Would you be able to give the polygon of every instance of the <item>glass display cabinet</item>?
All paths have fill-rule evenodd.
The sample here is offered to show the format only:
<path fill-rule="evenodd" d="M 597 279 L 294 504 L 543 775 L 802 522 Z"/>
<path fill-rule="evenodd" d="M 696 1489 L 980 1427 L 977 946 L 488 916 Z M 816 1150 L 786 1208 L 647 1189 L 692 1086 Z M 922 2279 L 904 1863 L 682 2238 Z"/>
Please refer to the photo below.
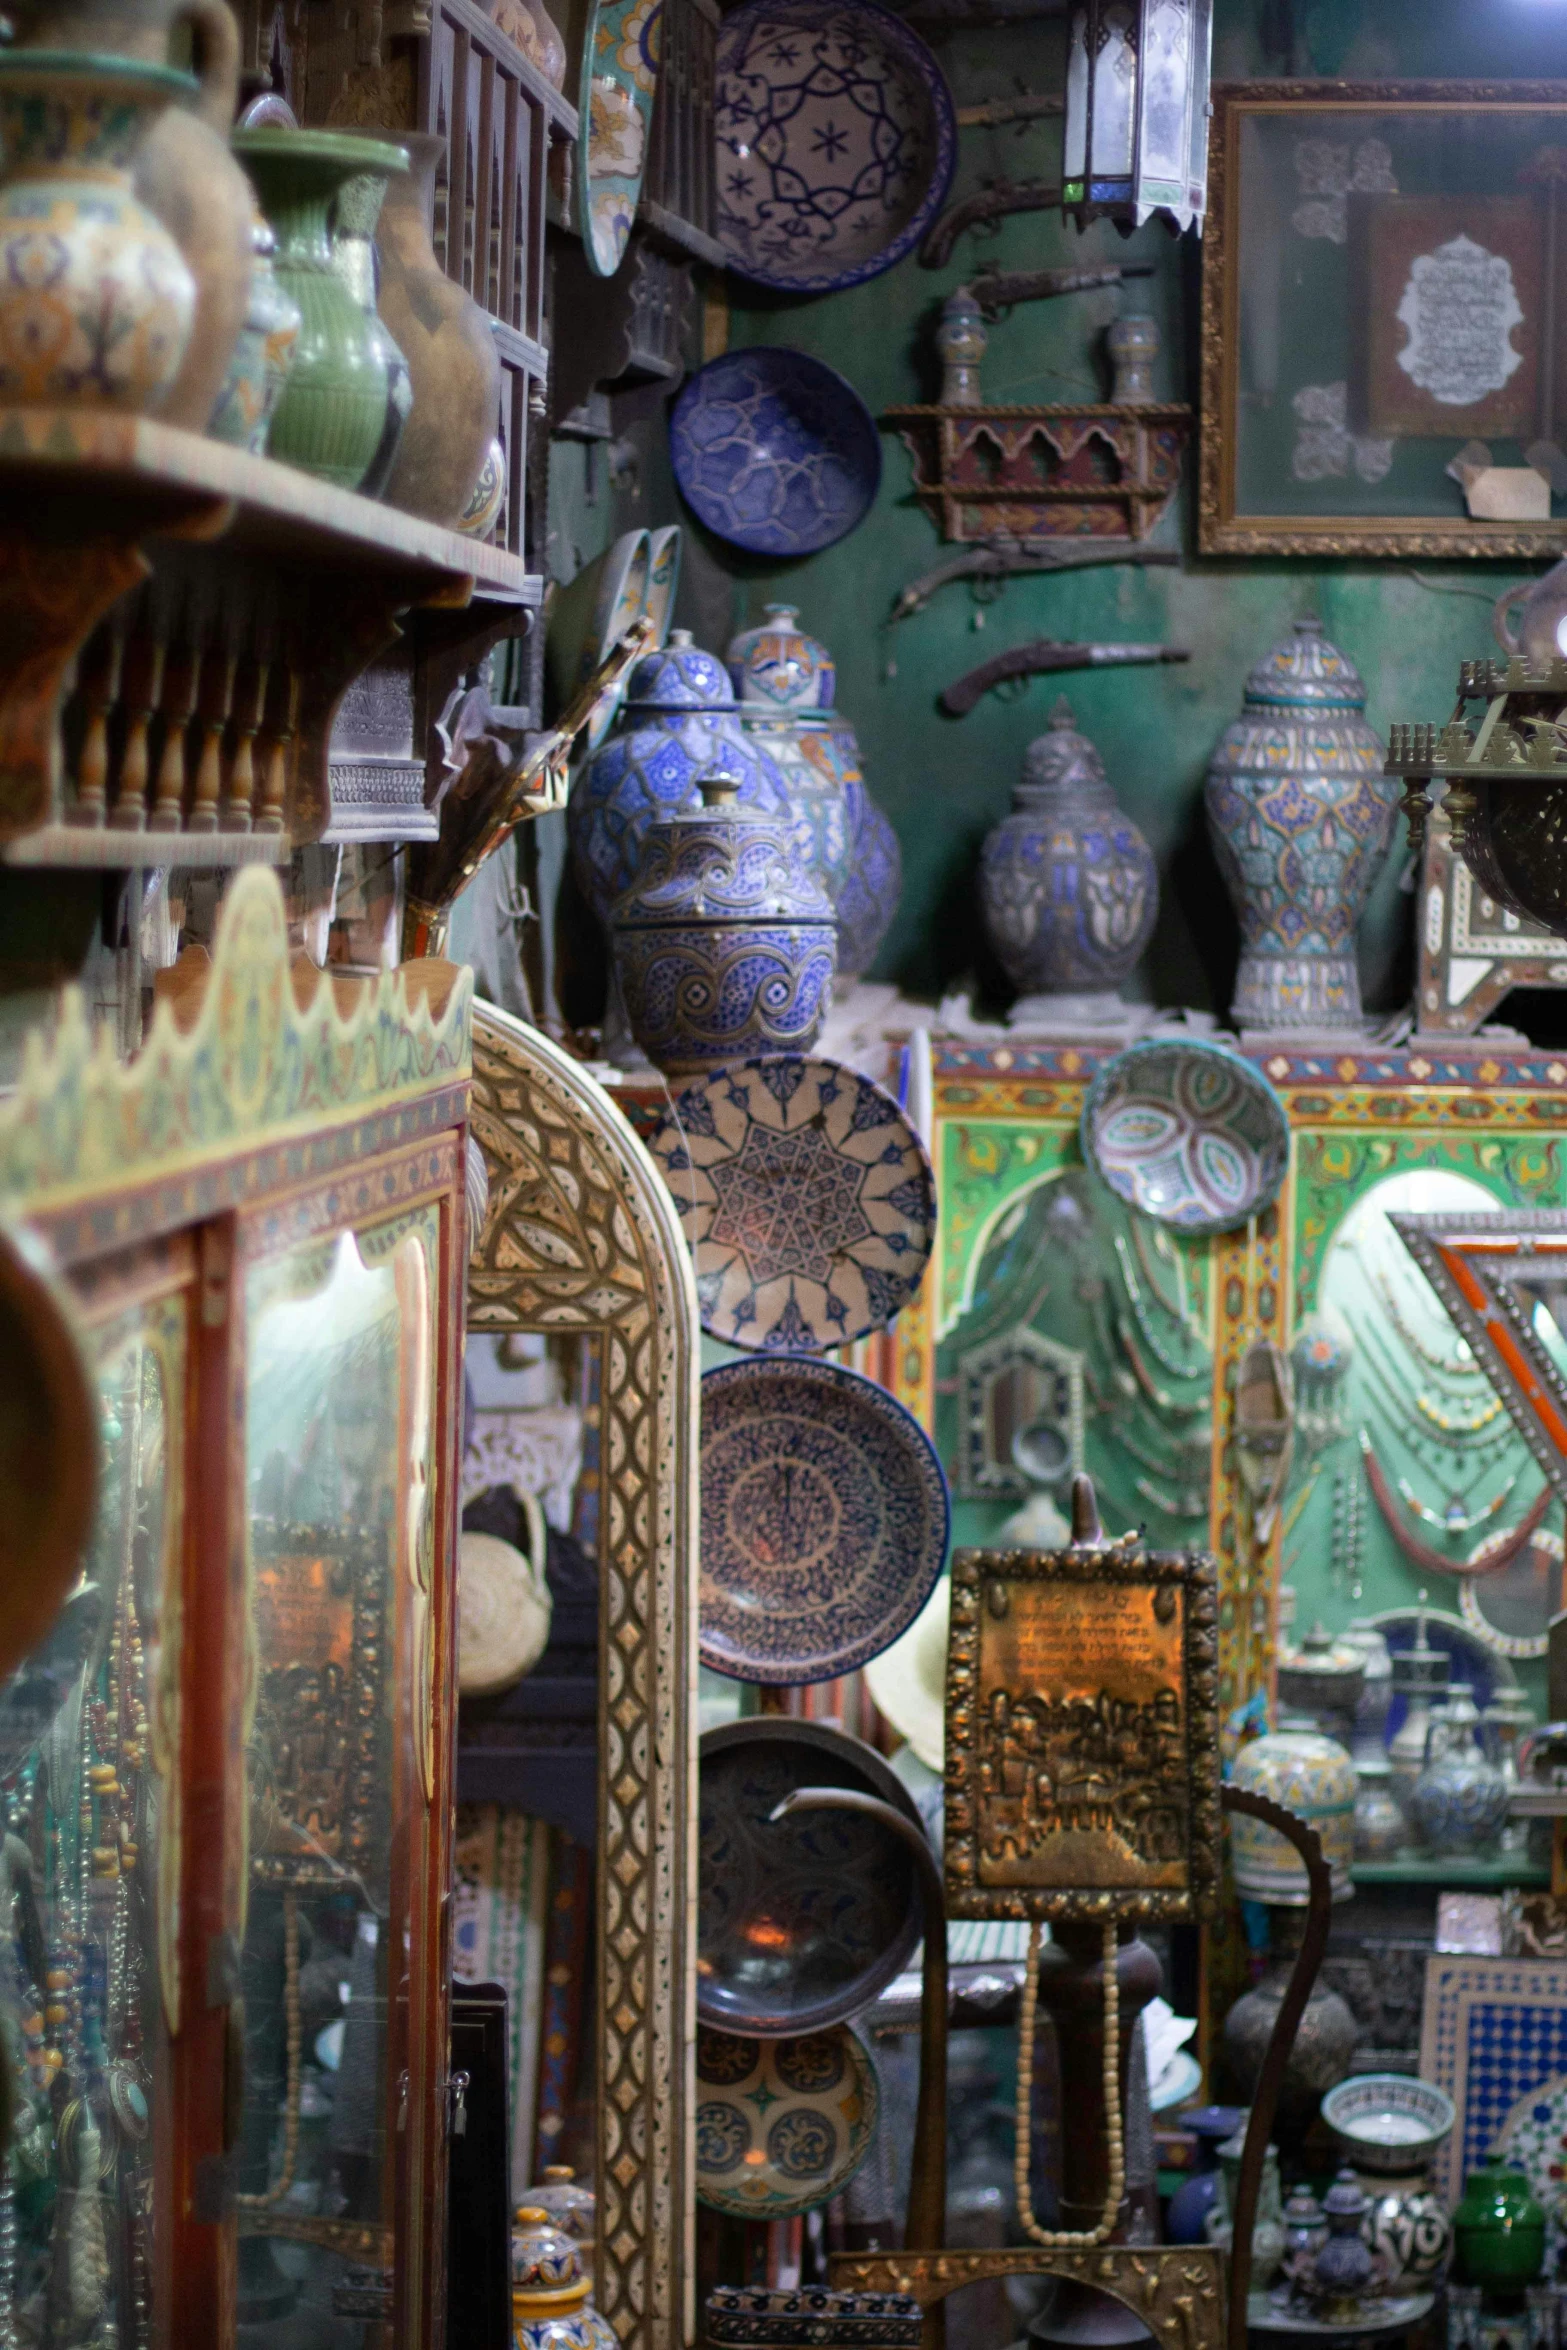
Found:
<path fill-rule="evenodd" d="M 0 1114 L 0 1210 L 44 1242 L 70 1297 L 99 1401 L 97 1501 L 80 1574 L 52 1628 L 0 1689 L 0 1962 L 16 2140 L 0 2203 L 0 2350 L 292 2344 L 296 2350 L 411 2350 L 439 2339 L 448 2089 L 445 1892 L 451 1808 L 450 1672 L 471 1003 L 468 974 L 431 961 L 361 982 L 290 969 L 282 897 L 270 874 L 250 870 L 226 897 L 209 973 L 178 970 L 143 1051 L 126 1067 L 95 1045 L 76 999 Z"/>

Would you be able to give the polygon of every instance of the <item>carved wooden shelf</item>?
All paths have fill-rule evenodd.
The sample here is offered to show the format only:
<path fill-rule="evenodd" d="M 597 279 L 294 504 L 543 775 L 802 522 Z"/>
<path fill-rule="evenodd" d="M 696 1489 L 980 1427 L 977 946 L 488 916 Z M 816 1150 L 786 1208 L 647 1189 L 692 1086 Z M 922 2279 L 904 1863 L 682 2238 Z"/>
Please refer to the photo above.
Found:
<path fill-rule="evenodd" d="M 1118 405 L 1105 404 L 983 407 L 902 406 L 885 410 L 881 425 L 898 431 L 914 461 L 914 492 L 947 541 L 972 542 L 1005 534 L 1024 544 L 1066 538 L 1145 540 L 1177 490 L 1194 419 L 1190 408 L 1178 404 Z"/>
<path fill-rule="evenodd" d="M 0 408 L 0 845 L 7 860 L 109 867 L 286 862 L 294 845 L 325 836 L 431 837 L 423 758 L 410 747 L 399 771 L 404 801 L 368 824 L 334 804 L 332 734 L 339 703 L 359 675 L 404 640 L 443 679 L 497 636 L 525 633 L 543 590 L 519 557 L 176 427 L 104 411 Z"/>

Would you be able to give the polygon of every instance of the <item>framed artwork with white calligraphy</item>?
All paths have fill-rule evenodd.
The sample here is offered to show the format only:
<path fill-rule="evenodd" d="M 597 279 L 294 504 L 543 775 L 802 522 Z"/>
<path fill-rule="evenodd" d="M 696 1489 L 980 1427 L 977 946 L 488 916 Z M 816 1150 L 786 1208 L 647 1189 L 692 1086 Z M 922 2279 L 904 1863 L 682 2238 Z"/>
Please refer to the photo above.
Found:
<path fill-rule="evenodd" d="M 1328 556 L 1543 558 L 1567 548 L 1567 218 L 1567 82 L 1279 82 L 1214 85 L 1203 281 L 1199 539 L 1202 552 Z"/>

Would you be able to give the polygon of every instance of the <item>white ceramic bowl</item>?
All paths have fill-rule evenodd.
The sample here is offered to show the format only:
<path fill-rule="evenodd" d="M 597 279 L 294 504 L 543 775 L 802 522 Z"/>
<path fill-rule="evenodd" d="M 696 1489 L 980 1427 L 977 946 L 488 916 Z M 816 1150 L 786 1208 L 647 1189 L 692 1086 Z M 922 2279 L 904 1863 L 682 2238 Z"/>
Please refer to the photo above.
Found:
<path fill-rule="evenodd" d="M 1403 2074 L 1377 2073 L 1346 2078 L 1323 2097 L 1321 2113 L 1353 2165 L 1362 2170 L 1393 2175 L 1408 2174 L 1428 2163 L 1453 2129 L 1457 2112 L 1451 2098 L 1439 2087 Z"/>

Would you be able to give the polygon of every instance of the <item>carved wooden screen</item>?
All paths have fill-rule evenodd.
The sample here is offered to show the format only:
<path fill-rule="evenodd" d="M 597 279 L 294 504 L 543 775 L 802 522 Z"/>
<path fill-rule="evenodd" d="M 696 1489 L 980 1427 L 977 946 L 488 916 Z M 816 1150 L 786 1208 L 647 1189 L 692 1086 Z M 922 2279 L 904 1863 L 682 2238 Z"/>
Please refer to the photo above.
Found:
<path fill-rule="evenodd" d="M 696 1561 L 699 1332 L 691 1263 L 672 1202 L 653 1163 L 605 1092 L 549 1040 L 485 1003 L 475 1006 L 472 1130 L 484 1150 L 490 1185 L 487 1217 L 470 1261 L 469 1329 L 598 1335 L 602 1343 L 598 1875 L 598 2304 L 629 2350 L 681 2350 L 693 2331 L 692 2055 L 694 2015 Z"/>

